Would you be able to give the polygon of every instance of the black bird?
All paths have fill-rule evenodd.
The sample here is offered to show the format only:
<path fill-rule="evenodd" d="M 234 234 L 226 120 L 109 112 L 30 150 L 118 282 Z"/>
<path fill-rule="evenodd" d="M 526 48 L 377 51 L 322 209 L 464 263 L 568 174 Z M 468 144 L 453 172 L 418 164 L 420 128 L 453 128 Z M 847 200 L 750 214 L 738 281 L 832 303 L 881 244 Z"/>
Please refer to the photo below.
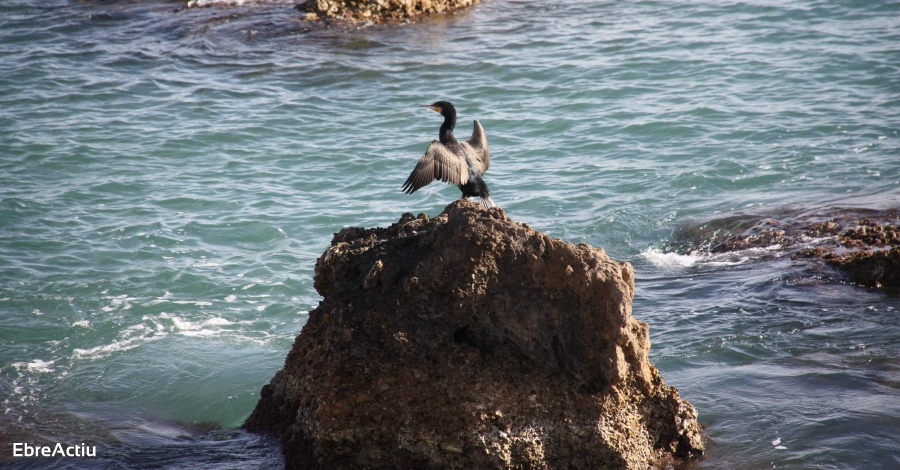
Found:
<path fill-rule="evenodd" d="M 404 184 L 402 189 L 406 194 L 410 194 L 436 180 L 457 185 L 465 197 L 479 196 L 482 205 L 486 210 L 497 206 L 489 195 L 489 190 L 482 176 L 488 169 L 490 161 L 487 139 L 483 128 L 478 121 L 474 120 L 473 135 L 466 141 L 460 142 L 454 136 L 452 132 L 456 124 L 456 110 L 450 102 L 439 101 L 429 105 L 421 105 L 437 112 L 444 116 L 444 121 L 440 128 L 439 140 L 433 141 Z"/>

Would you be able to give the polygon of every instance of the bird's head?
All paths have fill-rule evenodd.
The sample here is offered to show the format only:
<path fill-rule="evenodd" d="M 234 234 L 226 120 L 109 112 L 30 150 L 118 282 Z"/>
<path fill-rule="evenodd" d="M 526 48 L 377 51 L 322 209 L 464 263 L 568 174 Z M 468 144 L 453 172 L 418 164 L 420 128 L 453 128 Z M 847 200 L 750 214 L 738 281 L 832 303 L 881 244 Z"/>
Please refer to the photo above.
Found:
<path fill-rule="evenodd" d="M 421 105 L 421 107 L 425 107 L 431 109 L 436 112 L 442 115 L 446 118 L 456 118 L 456 111 L 454 107 L 450 102 L 444 101 L 437 101 L 436 103 L 430 104 Z"/>

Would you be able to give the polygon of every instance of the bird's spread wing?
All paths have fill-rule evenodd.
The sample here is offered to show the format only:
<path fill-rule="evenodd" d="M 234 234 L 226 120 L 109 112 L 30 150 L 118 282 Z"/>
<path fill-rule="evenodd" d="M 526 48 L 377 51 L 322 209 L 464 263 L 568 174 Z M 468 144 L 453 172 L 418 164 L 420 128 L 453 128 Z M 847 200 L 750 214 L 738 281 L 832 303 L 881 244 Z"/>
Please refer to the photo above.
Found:
<path fill-rule="evenodd" d="M 474 155 L 475 158 L 473 162 L 482 175 L 488 170 L 490 163 L 490 157 L 488 144 L 486 134 L 479 121 L 474 120 L 474 125 L 472 137 L 465 142 L 461 142 L 463 146 L 467 145 L 471 147 L 470 156 Z"/>
<path fill-rule="evenodd" d="M 407 179 L 402 188 L 405 193 L 410 194 L 430 183 L 434 180 L 438 180 L 456 185 L 466 184 L 468 180 L 468 168 L 464 159 L 456 155 L 438 141 L 434 140 Z"/>

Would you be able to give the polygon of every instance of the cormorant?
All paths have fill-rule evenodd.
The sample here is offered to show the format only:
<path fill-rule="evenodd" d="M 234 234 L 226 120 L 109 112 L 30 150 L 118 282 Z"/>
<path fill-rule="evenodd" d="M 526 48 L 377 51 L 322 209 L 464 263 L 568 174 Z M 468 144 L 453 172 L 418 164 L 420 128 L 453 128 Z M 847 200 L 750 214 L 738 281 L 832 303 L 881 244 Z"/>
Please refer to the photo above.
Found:
<path fill-rule="evenodd" d="M 483 127 L 475 119 L 472 137 L 464 142 L 457 141 L 452 132 L 456 124 L 456 110 L 450 102 L 439 101 L 429 105 L 420 105 L 440 113 L 445 119 L 440 128 L 439 140 L 434 140 L 407 179 L 402 188 L 406 194 L 410 194 L 436 180 L 457 185 L 465 197 L 478 196 L 485 210 L 497 206 L 489 195 L 489 190 L 481 175 L 487 171 L 490 161 L 487 139 Z"/>

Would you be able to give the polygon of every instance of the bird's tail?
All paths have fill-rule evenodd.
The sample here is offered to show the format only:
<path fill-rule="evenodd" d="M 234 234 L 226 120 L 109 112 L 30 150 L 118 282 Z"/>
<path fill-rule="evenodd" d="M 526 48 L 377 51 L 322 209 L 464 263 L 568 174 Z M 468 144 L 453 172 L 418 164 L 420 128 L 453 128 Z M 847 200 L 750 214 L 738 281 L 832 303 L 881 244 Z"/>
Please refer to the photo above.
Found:
<path fill-rule="evenodd" d="M 488 196 L 483 196 L 480 198 L 480 202 L 483 208 L 487 210 L 496 207 L 498 207 L 494 201 Z"/>

